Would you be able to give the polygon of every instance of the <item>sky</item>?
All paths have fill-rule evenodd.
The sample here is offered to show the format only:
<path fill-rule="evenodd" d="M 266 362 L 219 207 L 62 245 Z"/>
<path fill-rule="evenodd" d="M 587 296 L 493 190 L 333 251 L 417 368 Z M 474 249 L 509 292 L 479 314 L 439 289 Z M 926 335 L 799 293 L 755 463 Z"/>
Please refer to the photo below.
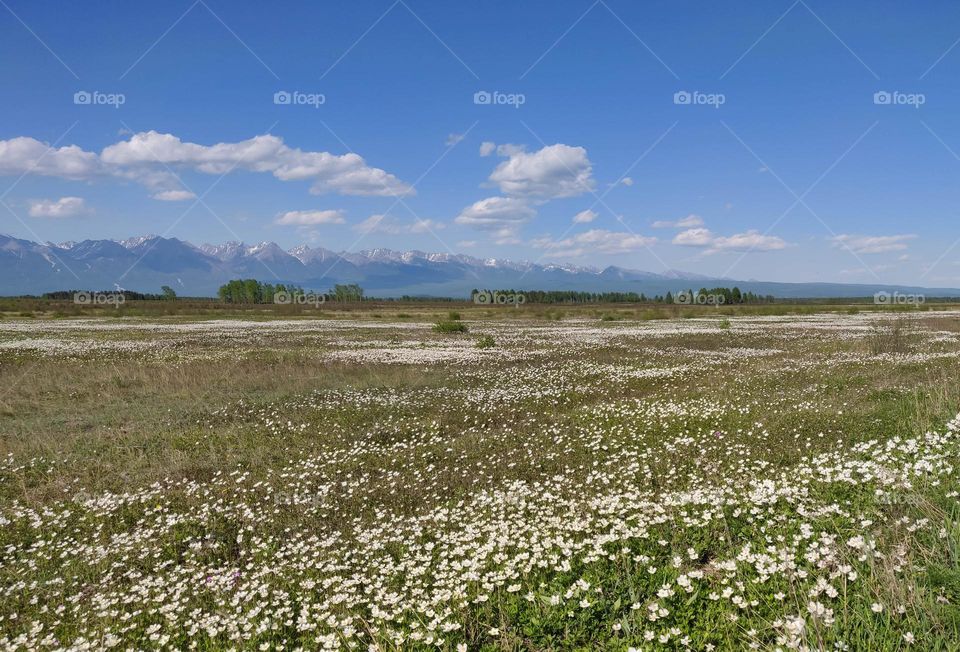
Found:
<path fill-rule="evenodd" d="M 300 244 L 352 251 L 382 247 L 662 272 L 671 269 L 741 279 L 960 286 L 960 122 L 960 4 L 947 2 L 785 0 L 730 2 L 592 0 L 428 2 L 424 0 L 357 0 L 349 3 L 185 1 L 76 3 L 0 0 L 0 50 L 3 100 L 0 104 L 0 233 L 37 241 L 62 242 L 155 234 L 200 243 L 275 241 L 286 249 Z"/>

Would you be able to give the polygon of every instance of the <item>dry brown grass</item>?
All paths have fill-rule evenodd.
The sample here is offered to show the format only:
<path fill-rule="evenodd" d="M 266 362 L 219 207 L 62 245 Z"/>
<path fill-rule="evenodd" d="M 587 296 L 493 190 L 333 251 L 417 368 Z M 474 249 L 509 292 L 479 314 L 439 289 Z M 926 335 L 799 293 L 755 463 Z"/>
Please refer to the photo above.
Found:
<path fill-rule="evenodd" d="M 293 351 L 264 355 L 250 354 L 239 359 L 214 361 L 192 360 L 175 365 L 121 358 L 99 362 L 44 358 L 0 365 L 0 450 L 0 456 L 12 452 L 19 456 L 33 449 L 49 452 L 68 448 L 71 440 L 80 437 L 134 433 L 151 433 L 168 426 L 187 427 L 199 418 L 242 397 L 252 402 L 267 401 L 294 394 L 332 388 L 398 387 L 411 388 L 443 382 L 444 372 L 431 373 L 404 365 L 356 365 L 326 360 L 321 357 Z"/>
<path fill-rule="evenodd" d="M 866 340 L 868 348 L 871 354 L 876 355 L 888 353 L 899 354 L 909 353 L 911 347 L 912 335 L 911 331 L 912 327 L 902 316 L 897 318 L 883 321 L 875 325 Z"/>

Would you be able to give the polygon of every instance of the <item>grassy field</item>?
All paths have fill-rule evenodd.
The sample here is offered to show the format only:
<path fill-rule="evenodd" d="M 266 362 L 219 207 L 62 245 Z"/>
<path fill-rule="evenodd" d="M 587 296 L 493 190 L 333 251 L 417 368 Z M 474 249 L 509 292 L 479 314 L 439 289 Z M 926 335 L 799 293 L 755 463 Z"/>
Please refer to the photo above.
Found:
<path fill-rule="evenodd" d="M 611 306 L 488 308 L 456 304 L 325 306 L 321 311 L 165 306 L 155 304 L 85 312 L 44 304 L 7 304 L 0 323 L 0 649 L 14 649 L 697 650 L 959 650 L 960 630 L 960 313 L 951 307 L 895 312 L 844 306 L 677 307 Z"/>

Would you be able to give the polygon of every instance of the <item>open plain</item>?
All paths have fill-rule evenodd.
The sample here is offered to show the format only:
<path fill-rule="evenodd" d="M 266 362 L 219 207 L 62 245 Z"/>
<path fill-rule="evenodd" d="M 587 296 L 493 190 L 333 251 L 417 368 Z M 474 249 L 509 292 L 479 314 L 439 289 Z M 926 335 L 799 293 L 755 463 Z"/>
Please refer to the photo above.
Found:
<path fill-rule="evenodd" d="M 689 318 L 643 319 L 637 313 L 526 315 L 493 309 L 464 313 L 465 334 L 435 332 L 435 319 L 461 321 L 460 314 L 401 313 L 402 306 L 347 318 L 184 317 L 0 318 L 0 646 L 4 649 L 367 649 L 956 650 L 960 633 L 960 312 L 943 310 L 766 315 L 689 314 Z"/>

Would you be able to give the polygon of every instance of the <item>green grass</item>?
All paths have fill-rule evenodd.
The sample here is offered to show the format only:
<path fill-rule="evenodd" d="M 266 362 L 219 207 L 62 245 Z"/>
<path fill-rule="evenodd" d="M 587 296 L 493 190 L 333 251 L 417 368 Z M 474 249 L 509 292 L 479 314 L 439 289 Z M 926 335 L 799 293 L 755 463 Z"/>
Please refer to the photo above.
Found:
<path fill-rule="evenodd" d="M 467 333 L 469 329 L 465 323 L 459 321 L 441 320 L 434 324 L 433 329 L 435 332 L 448 334 L 455 333 Z"/>

